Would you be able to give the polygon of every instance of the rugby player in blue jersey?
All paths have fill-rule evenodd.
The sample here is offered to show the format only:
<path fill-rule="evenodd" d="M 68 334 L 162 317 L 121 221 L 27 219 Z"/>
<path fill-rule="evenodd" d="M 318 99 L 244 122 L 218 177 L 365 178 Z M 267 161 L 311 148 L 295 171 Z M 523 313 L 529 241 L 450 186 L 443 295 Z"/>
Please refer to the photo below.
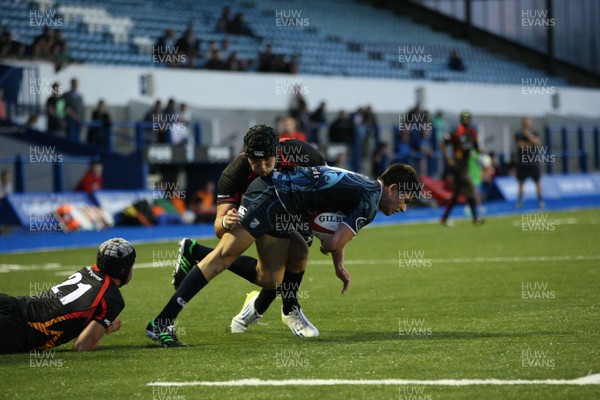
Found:
<path fill-rule="evenodd" d="M 374 219 L 379 209 L 387 217 L 399 211 L 404 212 L 419 187 L 418 175 L 412 167 L 402 164 L 393 164 L 376 181 L 354 172 L 328 166 L 296 167 L 287 171 L 274 171 L 270 175 L 256 179 L 250 184 L 239 207 L 240 225 L 224 233 L 216 248 L 198 263 L 188 274 L 162 311 L 149 325 L 153 329 L 147 329 L 146 335 L 166 347 L 174 347 L 183 345 L 177 338 L 172 327 L 174 321 L 185 305 L 211 280 L 231 265 L 235 259 L 256 242 L 258 261 L 256 284 L 265 288 L 274 288 L 282 282 L 289 253 L 290 239 L 278 237 L 276 223 L 280 215 L 299 215 L 308 218 L 317 212 L 342 212 L 346 217 L 334 234 L 322 242 L 321 251 L 325 254 L 331 254 L 337 276 L 344 276 L 344 291 L 348 286 L 351 278 L 344 267 L 344 250 L 346 245 L 360 230 Z M 245 315 L 251 321 L 259 318 L 249 302 Z"/>

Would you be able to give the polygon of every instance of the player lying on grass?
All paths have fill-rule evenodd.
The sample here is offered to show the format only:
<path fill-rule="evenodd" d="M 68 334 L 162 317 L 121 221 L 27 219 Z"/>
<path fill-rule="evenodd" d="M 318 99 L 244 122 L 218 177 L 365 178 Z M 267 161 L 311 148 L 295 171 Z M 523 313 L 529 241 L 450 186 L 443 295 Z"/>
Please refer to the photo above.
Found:
<path fill-rule="evenodd" d="M 326 164 L 323 156 L 307 142 L 293 139 L 281 141 L 274 129 L 266 125 L 255 125 L 248 130 L 244 138 L 244 152 L 233 160 L 222 173 L 218 183 L 217 214 L 214 224 L 215 232 L 220 239 L 225 232 L 235 228 L 240 222 L 238 211 L 242 196 L 254 178 L 268 176 L 274 169 L 288 169 L 294 166 L 313 166 Z M 297 295 L 307 263 L 308 251 L 304 242 L 311 243 L 312 235 L 307 226 L 301 237 L 293 236 L 290 245 L 290 252 L 282 283 L 275 289 L 262 289 L 261 293 L 253 292 L 249 294 L 258 314 L 262 316 L 280 291 L 282 299 L 281 318 L 294 334 L 305 337 L 318 336 L 318 331 L 305 316 L 298 301 Z M 173 281 L 176 290 L 191 268 L 213 250 L 189 238 L 184 238 L 179 243 L 179 257 Z M 253 283 L 256 279 L 257 259 L 241 255 L 228 269 Z M 243 333 L 249 327 L 241 312 L 232 319 L 230 327 L 232 333 Z M 298 230 L 304 224 L 299 221 L 287 221 L 288 227 L 295 225 Z M 291 237 L 287 232 L 280 232 L 281 237 Z"/>
<path fill-rule="evenodd" d="M 224 233 L 218 245 L 190 271 L 162 311 L 146 328 L 146 335 L 166 347 L 183 346 L 174 333 L 173 325 L 176 318 L 186 304 L 211 280 L 227 268 L 255 241 L 258 254 L 257 276 L 256 283 L 265 288 L 275 288 L 282 280 L 289 254 L 290 239 L 278 237 L 277 220 L 281 215 L 309 217 L 320 211 L 343 212 L 345 218 L 333 235 L 322 242 L 321 252 L 325 254 L 331 253 L 336 273 L 344 277 L 344 291 L 350 283 L 350 276 L 344 267 L 344 250 L 346 245 L 361 229 L 373 220 L 378 210 L 389 216 L 399 211 L 405 212 L 408 203 L 415 196 L 414 189 L 419 187 L 418 176 L 412 167 L 402 164 L 393 164 L 375 181 L 363 175 L 341 169 L 324 166 L 308 167 L 296 167 L 290 171 L 275 171 L 270 175 L 253 181 L 245 194 L 239 209 L 240 225 Z M 248 301 L 243 310 L 249 325 L 257 321 L 259 317 L 252 303 Z"/>
<path fill-rule="evenodd" d="M 76 351 L 87 351 L 95 349 L 103 335 L 113 333 L 120 329 L 121 321 L 118 316 L 125 306 L 119 288 L 130 282 L 136 255 L 135 248 L 127 241 L 119 237 L 103 242 L 98 249 L 96 265 L 86 267 L 71 275 L 67 280 L 36 296 L 13 297 L 0 293 L 0 353 L 14 353 L 53 348 L 76 338 L 73 348 Z"/>

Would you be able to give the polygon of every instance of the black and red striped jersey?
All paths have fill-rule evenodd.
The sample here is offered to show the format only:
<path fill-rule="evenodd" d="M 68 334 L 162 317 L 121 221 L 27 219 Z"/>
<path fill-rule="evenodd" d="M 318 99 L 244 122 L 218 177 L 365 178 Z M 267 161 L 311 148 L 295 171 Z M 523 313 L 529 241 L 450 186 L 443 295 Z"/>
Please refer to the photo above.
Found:
<path fill-rule="evenodd" d="M 30 350 L 52 348 L 76 338 L 91 321 L 96 321 L 107 329 L 124 308 L 124 301 L 117 285 L 94 265 L 93 267 L 85 267 L 68 277 L 68 279 L 46 291 L 31 297 L 17 297 L 19 307 L 27 325 L 27 333 Z"/>
<path fill-rule="evenodd" d="M 247 189 L 251 182 L 256 178 L 256 174 L 252 170 L 245 154 L 243 152 L 233 160 L 225 169 L 221 175 L 218 184 L 218 188 L 217 205 L 229 203 L 239 206 L 243 194 Z M 276 167 L 275 168 L 280 170 L 296 166 L 311 166 L 326 165 L 325 158 L 313 147 L 308 143 L 304 141 L 295 139 L 281 139 L 278 147 Z"/>
<path fill-rule="evenodd" d="M 443 141 L 447 144 L 452 144 L 454 157 L 457 160 L 467 162 L 470 156 L 470 152 L 473 148 L 479 152 L 477 131 L 472 127 L 460 124 L 452 134 L 446 134 Z"/>

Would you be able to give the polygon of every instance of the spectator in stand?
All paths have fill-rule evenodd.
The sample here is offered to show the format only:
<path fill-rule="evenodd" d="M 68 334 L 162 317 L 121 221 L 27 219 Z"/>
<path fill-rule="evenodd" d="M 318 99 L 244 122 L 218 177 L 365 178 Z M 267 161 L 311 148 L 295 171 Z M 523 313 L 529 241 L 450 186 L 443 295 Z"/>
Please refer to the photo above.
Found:
<path fill-rule="evenodd" d="M 270 66 L 271 72 L 284 72 L 285 68 L 286 65 L 285 60 L 283 55 L 276 54 L 273 58 Z"/>
<path fill-rule="evenodd" d="M 323 101 L 321 101 L 317 109 L 310 114 L 310 120 L 312 132 L 312 136 L 316 142 L 323 143 L 319 140 L 320 138 L 320 134 L 321 128 L 325 126 L 327 121 L 326 110 L 326 103 Z"/>
<path fill-rule="evenodd" d="M 222 11 L 221 15 L 217 21 L 215 31 L 217 33 L 228 33 L 228 29 L 230 17 L 230 8 L 229 6 L 225 6 Z"/>
<path fill-rule="evenodd" d="M 27 53 L 28 49 L 26 45 L 23 43 L 16 41 L 13 42 L 14 46 L 13 53 L 12 51 L 9 55 L 13 58 L 18 60 L 22 60 L 27 59 L 28 55 Z"/>
<path fill-rule="evenodd" d="M 67 44 L 63 41 L 62 43 L 58 43 L 53 46 L 52 51 L 52 57 L 55 67 L 55 72 L 57 73 L 61 70 L 66 66 L 74 61 L 68 53 L 68 49 Z"/>
<path fill-rule="evenodd" d="M 4 59 L 9 58 L 9 57 L 12 52 L 13 45 L 10 31 L 7 29 L 5 27 L 0 35 L 0 59 Z"/>
<path fill-rule="evenodd" d="M 422 116 L 422 121 L 420 124 L 419 128 L 421 139 L 421 143 L 420 147 L 422 155 L 429 157 L 433 156 L 432 139 L 432 125 L 429 118 L 429 112 L 426 110 L 424 110 Z"/>
<path fill-rule="evenodd" d="M 171 141 L 173 145 L 177 145 L 186 144 L 190 141 L 189 132 L 189 125 L 191 121 L 191 113 L 187 107 L 186 103 L 181 103 L 179 111 L 177 114 L 177 123 L 171 126 Z"/>
<path fill-rule="evenodd" d="M 354 139 L 354 125 L 352 121 L 345 110 L 341 110 L 336 119 L 331 125 L 329 129 L 329 142 L 334 143 L 344 143 L 349 144 L 353 143 Z"/>
<path fill-rule="evenodd" d="M 217 50 L 216 42 L 213 40 L 209 40 L 206 48 L 203 54 L 203 59 L 205 60 L 209 60 L 212 56 L 214 51 Z"/>
<path fill-rule="evenodd" d="M 164 135 L 160 133 L 164 126 L 163 119 L 162 104 L 160 100 L 156 100 L 153 107 L 146 113 L 144 117 L 144 122 L 148 123 L 148 127 L 146 130 L 146 136 L 151 135 L 153 142 Z"/>
<path fill-rule="evenodd" d="M 254 72 L 256 72 L 256 67 L 255 60 L 253 59 L 241 59 L 237 62 L 239 62 L 239 71 Z"/>
<path fill-rule="evenodd" d="M 51 50 L 54 43 L 54 35 L 49 27 L 45 27 L 42 33 L 34 38 L 29 50 L 29 54 L 31 59 L 38 60 L 48 60 L 51 56 Z"/>
<path fill-rule="evenodd" d="M 325 101 L 321 101 L 318 107 L 313 112 L 310 116 L 310 119 L 313 124 L 314 127 L 318 127 L 320 125 L 326 124 L 326 105 Z"/>
<path fill-rule="evenodd" d="M 368 105 L 363 111 L 363 118 L 364 136 L 361 143 L 362 153 L 363 158 L 367 157 L 371 149 L 375 147 L 374 143 L 379 136 L 379 127 L 376 115 L 374 113 L 371 105 Z M 382 174 L 375 176 L 376 178 Z"/>
<path fill-rule="evenodd" d="M 410 144 L 410 136 L 408 132 L 404 130 L 399 132 L 395 146 L 395 158 L 394 163 L 399 163 L 397 162 L 409 164 L 412 163 L 411 154 L 412 152 Z"/>
<path fill-rule="evenodd" d="M 191 68 L 195 67 L 196 59 L 200 52 L 200 41 L 195 37 L 194 32 L 192 28 L 187 28 L 182 37 L 176 42 L 176 46 L 178 54 L 182 54 L 186 56 L 187 66 Z"/>
<path fill-rule="evenodd" d="M 233 53 L 232 51 L 226 62 L 227 69 L 230 71 L 241 71 L 242 69 L 241 63 L 239 59 L 238 58 L 238 52 L 234 51 Z"/>
<path fill-rule="evenodd" d="M 5 27 L 0 37 L 0 59 L 12 58 L 21 59 L 26 59 L 28 50 L 26 45 L 14 39 L 14 37 L 8 29 Z"/>
<path fill-rule="evenodd" d="M 236 13 L 233 19 L 229 21 L 228 28 L 228 33 L 239 35 L 244 35 L 253 37 L 257 37 L 246 21 L 243 13 Z"/>
<path fill-rule="evenodd" d="M 158 132 L 157 142 L 163 144 L 170 143 L 169 139 L 171 135 L 173 124 L 177 122 L 177 114 L 176 103 L 174 99 L 170 98 L 168 101 L 166 108 L 162 111 L 162 115 L 160 121 L 161 126 Z"/>
<path fill-rule="evenodd" d="M 480 191 L 483 201 L 487 200 L 491 191 L 494 180 L 496 176 L 495 159 L 494 161 L 495 153 L 491 152 L 488 154 L 483 154 L 480 156 L 480 160 L 482 168 L 482 176 L 481 191 Z"/>
<path fill-rule="evenodd" d="M 220 41 L 220 46 L 219 50 L 223 57 L 227 58 L 229 55 L 231 50 L 230 48 L 230 44 L 229 40 L 225 39 L 224 39 Z"/>
<path fill-rule="evenodd" d="M 402 130 L 408 131 L 409 135 L 409 139 L 411 148 L 414 152 L 421 153 L 422 137 L 421 126 L 424 116 L 424 109 L 423 111 L 420 101 L 416 105 L 405 114 L 404 122 Z"/>
<path fill-rule="evenodd" d="M 386 169 L 390 166 L 392 157 L 389 148 L 388 144 L 385 142 L 381 142 L 377 147 L 373 154 L 372 161 L 372 176 L 377 177 L 381 176 Z"/>
<path fill-rule="evenodd" d="M 210 59 L 207 61 L 205 67 L 210 70 L 226 70 L 228 69 L 228 65 L 222 60 L 220 51 L 218 49 L 214 49 L 212 52 Z"/>
<path fill-rule="evenodd" d="M 491 174 L 494 178 L 497 177 L 506 175 L 505 167 L 499 159 L 497 155 L 494 151 L 491 151 L 488 153 L 490 157 L 493 170 Z"/>
<path fill-rule="evenodd" d="M 153 106 L 150 110 L 148 110 L 144 117 L 144 121 L 149 122 L 153 122 L 154 120 L 158 120 L 158 116 L 163 113 L 162 112 L 162 105 L 161 100 L 156 100 Z"/>
<path fill-rule="evenodd" d="M 96 109 L 92 113 L 92 123 L 93 125 L 88 128 L 88 134 L 87 139 L 88 143 L 100 147 L 106 147 L 108 144 L 108 131 L 112 125 L 111 118 L 106 109 L 105 101 L 101 99 L 98 103 Z"/>
<path fill-rule="evenodd" d="M 61 29 L 57 29 L 52 31 L 47 25 L 41 34 L 35 37 L 31 45 L 28 46 L 15 40 L 8 29 L 4 28 L 0 37 L 0 59 L 9 58 L 39 60 L 48 61 L 55 64 L 55 71 L 58 72 L 63 66 L 72 61 L 72 59 L 67 52 L 68 47 Z"/>
<path fill-rule="evenodd" d="M 8 118 L 8 114 L 7 105 L 4 99 L 4 91 L 1 87 L 0 90 L 0 122 L 6 121 L 10 118 Z"/>
<path fill-rule="evenodd" d="M 288 111 L 291 116 L 297 119 L 301 112 L 302 111 L 307 109 L 307 103 L 303 95 L 305 91 L 303 87 L 298 84 L 293 87 L 293 90 Z"/>
<path fill-rule="evenodd" d="M 305 133 L 306 141 L 315 142 L 315 138 L 313 134 L 312 124 L 311 124 L 309 111 L 307 105 L 303 104 L 300 109 L 296 118 L 297 129 L 301 132 Z"/>
<path fill-rule="evenodd" d="M 60 29 L 56 29 L 54 32 L 54 33 L 52 41 L 52 45 L 54 46 L 58 45 L 59 46 L 64 45 L 67 43 L 66 42 L 63 35 L 63 31 Z"/>
<path fill-rule="evenodd" d="M 296 139 L 306 141 L 307 139 L 306 135 L 303 132 L 297 131 L 296 122 L 294 118 L 288 116 L 283 119 L 282 124 L 282 131 L 279 132 L 280 139 Z"/>
<path fill-rule="evenodd" d="M 176 107 L 176 103 L 174 99 L 173 98 L 169 98 L 166 108 L 163 110 L 163 114 L 168 116 L 167 120 L 170 122 L 171 120 L 175 120 L 177 112 Z"/>
<path fill-rule="evenodd" d="M 432 126 L 435 143 L 439 145 L 441 141 L 444 137 L 448 130 L 446 121 L 444 115 L 442 111 L 437 111 L 432 121 Z"/>
<path fill-rule="evenodd" d="M 352 114 L 352 120 L 355 127 L 362 127 L 363 123 L 363 117 L 364 119 L 363 113 L 364 115 L 364 109 L 361 107 L 359 107 L 357 111 Z"/>
<path fill-rule="evenodd" d="M 36 61 L 41 60 L 45 60 L 51 57 L 50 51 L 50 47 L 46 45 L 46 42 L 42 41 L 38 41 L 31 45 L 28 50 L 28 59 Z"/>
<path fill-rule="evenodd" d="M 271 44 L 267 44 L 265 51 L 259 54 L 258 67 L 258 72 L 272 72 L 272 65 L 275 54 L 273 53 L 273 49 Z"/>
<path fill-rule="evenodd" d="M 13 182 L 13 178 L 12 171 L 5 169 L 0 174 L 0 199 L 2 199 L 9 194 L 13 193 L 14 189 Z"/>
<path fill-rule="evenodd" d="M 156 46 L 162 47 L 164 52 L 164 48 L 174 46 L 176 41 L 175 38 L 175 33 L 173 29 L 166 29 L 163 35 L 164 36 L 159 37 L 156 43 Z"/>
<path fill-rule="evenodd" d="M 448 60 L 448 67 L 450 70 L 463 72 L 461 71 L 466 71 L 466 67 L 462 59 L 458 54 L 456 50 L 452 50 L 452 51 Z"/>
<path fill-rule="evenodd" d="M 0 34 L 0 59 L 4 59 L 13 58 L 22 59 L 26 58 L 28 50 L 26 45 L 16 40 L 14 35 L 10 31 L 8 28 L 3 28 L 2 34 Z"/>
<path fill-rule="evenodd" d="M 62 91 L 58 83 L 55 82 L 52 86 L 52 94 L 48 99 L 46 104 L 47 124 L 47 132 L 50 134 L 63 136 L 65 133 L 66 121 L 65 123 L 66 109 L 66 101 L 62 95 Z"/>
<path fill-rule="evenodd" d="M 373 110 L 371 105 L 369 105 L 364 109 L 363 114 L 363 123 L 368 129 L 373 130 L 377 129 L 378 125 L 377 118 Z"/>
<path fill-rule="evenodd" d="M 289 61 L 286 64 L 283 72 L 291 74 L 295 74 L 298 73 L 298 56 L 296 55 L 292 55 L 294 56 L 291 56 Z"/>
<path fill-rule="evenodd" d="M 103 175 L 103 165 L 99 162 L 93 162 L 90 167 L 76 187 L 75 191 L 81 192 L 85 192 L 91 194 L 97 190 L 101 190 L 103 186 L 102 173 Z"/>
<path fill-rule="evenodd" d="M 196 217 L 195 222 L 214 222 L 217 210 L 215 200 L 215 183 L 212 181 L 206 181 L 202 188 L 195 193 L 191 206 L 191 210 L 195 213 Z"/>
<path fill-rule="evenodd" d="M 71 90 L 66 93 L 64 97 L 66 101 L 67 111 L 66 117 L 67 131 L 67 136 L 72 140 L 79 141 L 81 127 L 85 119 L 85 114 L 84 102 L 82 96 L 78 90 L 78 80 L 74 78 L 71 81 Z"/>

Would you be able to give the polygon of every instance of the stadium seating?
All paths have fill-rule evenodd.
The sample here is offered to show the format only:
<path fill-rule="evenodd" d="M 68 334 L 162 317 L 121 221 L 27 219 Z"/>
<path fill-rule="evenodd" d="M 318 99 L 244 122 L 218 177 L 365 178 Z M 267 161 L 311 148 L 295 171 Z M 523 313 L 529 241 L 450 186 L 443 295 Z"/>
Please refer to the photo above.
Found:
<path fill-rule="evenodd" d="M 57 2 L 44 1 L 44 7 L 57 11 L 57 17 L 63 18 L 62 28 L 69 47 L 70 54 L 74 59 L 93 64 L 152 66 L 151 48 L 166 29 L 174 29 L 177 38 L 190 26 L 202 42 L 202 50 L 206 49 L 207 41 L 229 39 L 231 51 L 237 51 L 240 59 L 255 59 L 267 43 L 272 43 L 274 52 L 287 55 L 299 54 L 299 70 L 304 74 L 337 75 L 397 79 L 424 79 L 495 84 L 520 84 L 523 77 L 547 78 L 552 86 L 565 86 L 566 82 L 497 55 L 402 17 L 349 0 L 286 2 L 267 0 L 258 2 L 235 0 L 228 2 L 233 13 L 243 12 L 247 21 L 261 40 L 247 36 L 216 33 L 215 26 L 224 4 L 205 0 L 181 0 L 175 7 L 156 1 L 136 1 L 108 0 L 104 1 L 69 0 Z M 3 13 L 0 23 L 11 31 L 22 42 L 30 44 L 41 29 L 29 26 L 30 7 L 29 3 L 0 0 Z M 275 22 L 275 10 L 298 10 L 308 23 L 303 27 L 280 27 Z M 405 46 L 422 49 L 423 54 L 431 58 L 430 62 L 399 63 L 399 48 Z M 448 56 L 453 49 L 465 60 L 468 70 L 464 72 L 449 71 L 446 65 Z M 201 66 L 205 63 L 199 59 L 196 65 Z"/>

